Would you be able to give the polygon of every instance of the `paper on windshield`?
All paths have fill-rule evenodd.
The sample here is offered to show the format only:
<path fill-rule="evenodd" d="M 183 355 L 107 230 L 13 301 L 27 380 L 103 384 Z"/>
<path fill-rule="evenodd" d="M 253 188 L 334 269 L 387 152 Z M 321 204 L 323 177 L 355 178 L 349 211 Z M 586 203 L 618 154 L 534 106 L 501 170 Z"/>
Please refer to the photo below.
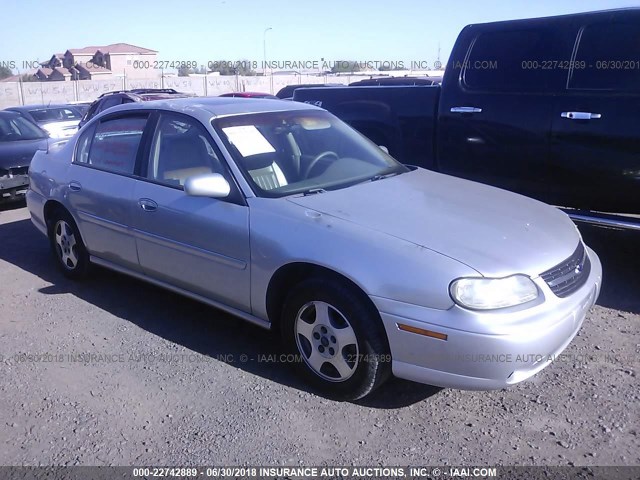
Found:
<path fill-rule="evenodd" d="M 276 150 L 254 125 L 242 125 L 223 128 L 224 133 L 226 134 L 229 140 L 239 151 L 242 156 L 245 157 L 258 154 L 275 152 Z"/>

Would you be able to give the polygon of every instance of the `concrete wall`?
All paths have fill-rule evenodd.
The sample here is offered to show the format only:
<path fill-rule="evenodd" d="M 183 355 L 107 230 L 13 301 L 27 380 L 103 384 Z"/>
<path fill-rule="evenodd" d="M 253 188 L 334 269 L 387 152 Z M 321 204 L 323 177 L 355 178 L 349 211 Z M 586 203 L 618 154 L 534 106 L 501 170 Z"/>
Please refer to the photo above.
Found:
<path fill-rule="evenodd" d="M 102 80 L 84 80 L 64 82 L 0 82 L 0 109 L 14 106 L 34 104 L 63 103 L 74 101 L 92 101 L 105 92 L 138 88 L 173 88 L 179 91 L 194 94 L 198 96 L 214 96 L 235 91 L 255 91 L 275 94 L 286 85 L 306 83 L 348 83 L 364 78 L 360 76 L 313 76 L 291 75 L 255 76 L 211 76 L 173 77 L 142 79 L 114 77 Z"/>

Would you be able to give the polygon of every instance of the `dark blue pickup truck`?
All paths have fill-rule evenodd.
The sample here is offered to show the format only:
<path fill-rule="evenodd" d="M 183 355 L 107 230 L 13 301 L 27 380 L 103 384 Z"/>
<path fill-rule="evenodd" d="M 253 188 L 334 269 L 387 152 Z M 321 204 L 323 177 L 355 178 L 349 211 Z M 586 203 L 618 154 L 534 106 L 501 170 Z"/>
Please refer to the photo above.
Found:
<path fill-rule="evenodd" d="M 508 189 L 563 208 L 577 221 L 640 230 L 640 7 L 553 17 L 469 25 L 460 33 L 447 64 L 441 86 L 386 86 L 297 89 L 293 100 L 312 103 L 330 111 L 385 148 L 400 161 Z"/>

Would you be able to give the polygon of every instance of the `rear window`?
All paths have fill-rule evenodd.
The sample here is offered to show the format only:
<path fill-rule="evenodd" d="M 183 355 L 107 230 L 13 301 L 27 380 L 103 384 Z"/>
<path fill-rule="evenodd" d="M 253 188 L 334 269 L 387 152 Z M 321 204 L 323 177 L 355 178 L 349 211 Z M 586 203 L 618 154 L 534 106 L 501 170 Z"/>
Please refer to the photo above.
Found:
<path fill-rule="evenodd" d="M 523 93 L 534 92 L 544 92 L 561 87 L 566 78 L 569 67 L 569 51 L 562 55 L 558 51 L 558 45 L 562 44 L 552 29 L 524 29 L 519 30 L 487 32 L 479 35 L 472 45 L 468 58 L 465 62 L 453 63 L 452 67 L 462 70 L 464 83 L 469 89 L 489 91 L 519 92 Z"/>
<path fill-rule="evenodd" d="M 591 24 L 582 30 L 576 56 L 576 62 L 568 85 L 570 89 L 640 91 L 640 29 L 635 25 L 624 23 Z"/>
<path fill-rule="evenodd" d="M 122 104 L 122 99 L 120 96 L 114 95 L 116 96 L 111 96 L 106 98 L 102 103 L 99 111 L 103 111 L 109 108 Z"/>
<path fill-rule="evenodd" d="M 29 112 L 38 123 L 44 123 L 51 122 L 80 120 L 81 116 L 80 112 L 74 108 L 61 107 L 59 108 L 51 108 L 30 110 Z"/>

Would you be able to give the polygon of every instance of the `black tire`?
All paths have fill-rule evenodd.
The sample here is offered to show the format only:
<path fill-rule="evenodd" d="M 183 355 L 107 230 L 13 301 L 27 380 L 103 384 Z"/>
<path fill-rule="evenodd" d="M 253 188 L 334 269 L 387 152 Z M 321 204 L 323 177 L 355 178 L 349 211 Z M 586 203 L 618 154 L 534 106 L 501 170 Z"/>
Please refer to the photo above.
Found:
<path fill-rule="evenodd" d="M 336 399 L 353 401 L 364 397 L 384 383 L 391 373 L 391 357 L 387 339 L 379 314 L 362 293 L 350 286 L 330 279 L 312 278 L 301 283 L 292 289 L 284 304 L 281 334 L 286 348 L 295 355 L 294 367 L 305 380 L 326 395 Z M 326 309 L 327 315 L 321 314 Z"/>
<path fill-rule="evenodd" d="M 89 255 L 83 242 L 76 224 L 72 217 L 66 210 L 58 209 L 52 215 L 48 222 L 50 247 L 58 267 L 65 276 L 71 279 L 78 280 L 86 277 L 89 272 L 90 266 Z"/>

